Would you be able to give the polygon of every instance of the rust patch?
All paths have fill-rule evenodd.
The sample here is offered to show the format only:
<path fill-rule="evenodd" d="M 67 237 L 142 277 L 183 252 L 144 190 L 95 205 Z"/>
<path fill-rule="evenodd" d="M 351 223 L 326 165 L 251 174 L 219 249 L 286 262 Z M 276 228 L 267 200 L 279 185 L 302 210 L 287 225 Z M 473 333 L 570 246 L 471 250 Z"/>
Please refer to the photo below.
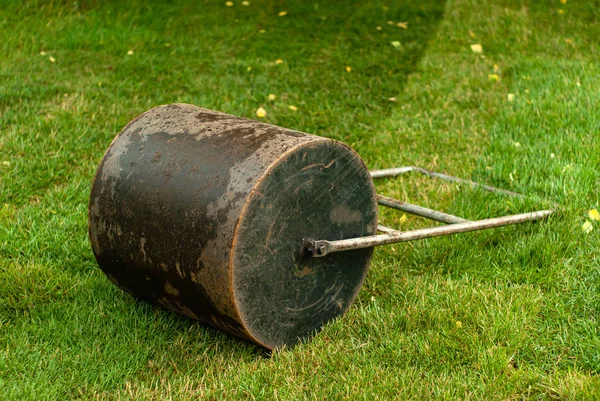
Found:
<path fill-rule="evenodd" d="M 165 285 L 164 286 L 165 292 L 174 296 L 178 296 L 179 294 L 179 290 L 178 290 L 174 287 L 167 281 Z"/>
<path fill-rule="evenodd" d="M 305 277 L 312 273 L 313 273 L 313 269 L 309 266 L 307 265 L 299 269 L 297 269 L 294 274 L 295 274 L 296 277 L 301 278 Z"/>
<path fill-rule="evenodd" d="M 321 169 L 327 169 L 331 167 L 335 162 L 335 159 L 333 159 L 328 163 L 327 164 L 321 163 L 314 163 L 304 167 L 302 170 L 303 171 L 313 168 L 317 167 L 321 167 Z"/>

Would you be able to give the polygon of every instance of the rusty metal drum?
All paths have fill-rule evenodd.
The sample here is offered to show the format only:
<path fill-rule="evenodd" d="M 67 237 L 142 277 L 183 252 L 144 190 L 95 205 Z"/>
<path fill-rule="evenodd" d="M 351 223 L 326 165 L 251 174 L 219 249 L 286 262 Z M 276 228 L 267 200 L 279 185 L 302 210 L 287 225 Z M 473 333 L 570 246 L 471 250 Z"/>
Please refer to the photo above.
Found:
<path fill-rule="evenodd" d="M 314 258 L 306 252 L 304 244 L 311 239 L 339 240 L 375 234 L 377 226 L 377 199 L 368 170 L 356 152 L 341 142 L 184 104 L 172 104 L 154 108 L 131 121 L 113 141 L 102 160 L 92 186 L 89 207 L 89 233 L 93 251 L 99 266 L 114 284 L 133 295 L 270 349 L 285 345 L 290 346 L 318 331 L 324 324 L 345 312 L 355 299 L 368 270 L 373 248 L 355 250 Z"/>

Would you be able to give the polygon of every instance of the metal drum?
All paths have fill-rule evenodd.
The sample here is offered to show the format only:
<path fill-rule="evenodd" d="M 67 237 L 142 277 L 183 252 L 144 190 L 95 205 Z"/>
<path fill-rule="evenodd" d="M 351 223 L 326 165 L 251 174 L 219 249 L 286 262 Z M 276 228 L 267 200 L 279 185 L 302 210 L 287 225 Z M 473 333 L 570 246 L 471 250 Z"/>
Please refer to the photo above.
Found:
<path fill-rule="evenodd" d="M 133 295 L 268 348 L 294 344 L 349 308 L 363 283 L 373 251 L 372 247 L 331 254 L 317 258 L 307 253 L 305 244 L 316 239 L 338 240 L 374 235 L 377 229 L 377 201 L 372 180 L 364 163 L 352 149 L 341 142 L 183 104 L 172 104 L 152 109 L 131 121 L 113 141 L 103 158 L 93 183 L 89 206 L 89 236 L 98 264 L 112 282 Z"/>

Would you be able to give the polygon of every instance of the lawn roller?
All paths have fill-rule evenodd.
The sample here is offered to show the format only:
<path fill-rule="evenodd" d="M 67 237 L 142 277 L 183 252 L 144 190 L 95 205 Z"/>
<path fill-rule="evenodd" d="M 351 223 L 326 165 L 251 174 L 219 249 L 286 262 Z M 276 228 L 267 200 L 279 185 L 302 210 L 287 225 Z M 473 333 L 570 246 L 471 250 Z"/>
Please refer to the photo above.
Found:
<path fill-rule="evenodd" d="M 405 167 L 370 172 L 356 152 L 342 142 L 184 104 L 172 104 L 154 108 L 131 121 L 113 141 L 103 158 L 94 179 L 89 202 L 89 236 L 97 262 L 110 281 L 128 293 L 270 349 L 293 345 L 347 310 L 357 296 L 369 266 L 374 246 L 471 231 L 541 219 L 553 212 L 548 210 L 477 221 L 471 221 L 376 194 L 372 178 L 415 172 L 518 196 L 509 192 L 416 167 Z M 377 224 L 378 204 L 446 223 L 442 226 L 403 232 Z"/>

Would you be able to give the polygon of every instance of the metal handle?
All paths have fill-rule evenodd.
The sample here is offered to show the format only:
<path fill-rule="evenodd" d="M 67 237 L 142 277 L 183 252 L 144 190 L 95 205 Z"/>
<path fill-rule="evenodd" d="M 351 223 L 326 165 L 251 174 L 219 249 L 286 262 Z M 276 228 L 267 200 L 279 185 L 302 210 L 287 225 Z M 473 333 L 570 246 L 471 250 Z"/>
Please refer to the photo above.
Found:
<path fill-rule="evenodd" d="M 554 210 L 539 211 L 476 221 L 471 221 L 445 226 L 421 229 L 403 232 L 401 231 L 394 231 L 383 234 L 335 241 L 318 240 L 311 243 L 308 250 L 311 251 L 314 257 L 322 257 L 331 253 L 397 243 L 448 235 L 516 224 L 545 218 L 554 212 Z"/>
<path fill-rule="evenodd" d="M 377 235 L 332 241 L 322 240 L 306 240 L 305 249 L 315 257 L 322 257 L 331 253 L 410 241 L 504 226 L 542 219 L 548 217 L 555 210 L 545 210 L 475 221 L 469 221 L 453 215 L 411 204 L 377 194 L 378 204 L 451 225 L 407 231 L 401 231 L 378 225 L 378 231 L 385 233 Z M 447 181 L 461 183 L 486 190 L 514 197 L 524 197 L 521 194 L 481 184 L 475 182 L 413 166 L 408 166 L 370 172 L 372 178 L 391 177 L 410 172 L 416 171 L 433 178 L 440 178 Z"/>

